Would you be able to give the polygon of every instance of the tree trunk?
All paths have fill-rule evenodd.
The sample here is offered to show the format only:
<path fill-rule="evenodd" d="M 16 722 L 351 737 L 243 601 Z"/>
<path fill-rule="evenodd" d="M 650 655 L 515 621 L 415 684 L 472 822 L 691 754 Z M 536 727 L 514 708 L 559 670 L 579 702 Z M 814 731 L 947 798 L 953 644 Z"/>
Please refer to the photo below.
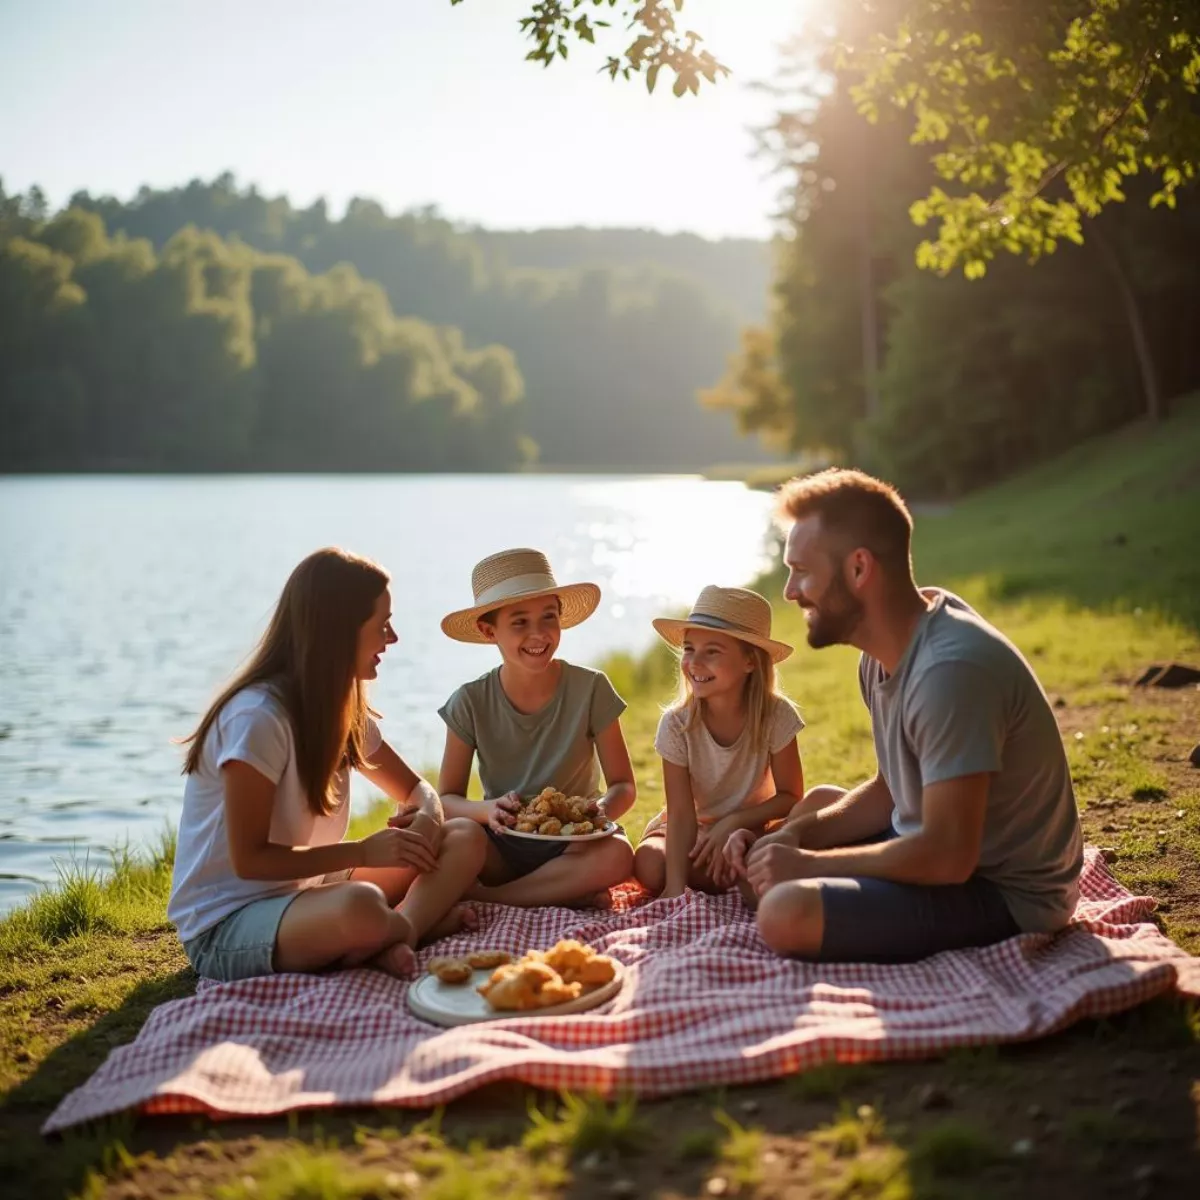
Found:
<path fill-rule="evenodd" d="M 1102 260 L 1116 283 L 1125 313 L 1141 377 L 1146 414 L 1151 422 L 1157 423 L 1166 415 L 1158 385 L 1152 351 L 1145 330 L 1137 300 L 1127 272 L 1116 249 L 1093 222 L 1088 233 L 1099 249 Z"/>

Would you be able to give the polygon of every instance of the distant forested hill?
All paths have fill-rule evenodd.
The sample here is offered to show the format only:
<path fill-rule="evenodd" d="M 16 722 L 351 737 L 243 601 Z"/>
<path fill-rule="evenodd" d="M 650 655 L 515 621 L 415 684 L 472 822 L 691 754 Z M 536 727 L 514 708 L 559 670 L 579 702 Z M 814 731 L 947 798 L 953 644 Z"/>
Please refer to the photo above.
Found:
<path fill-rule="evenodd" d="M 730 415 L 701 408 L 695 394 L 719 380 L 744 324 L 762 318 L 768 288 L 769 250 L 765 243 L 742 239 L 711 242 L 692 235 L 663 235 L 651 231 L 574 229 L 508 232 L 457 227 L 430 210 L 393 215 L 371 200 L 353 200 L 342 217 L 332 218 L 323 202 L 297 209 L 284 197 L 268 197 L 225 176 L 168 190 L 143 189 L 129 201 L 78 193 L 70 204 L 101 216 L 109 233 L 147 239 L 159 252 L 186 227 L 206 230 L 269 254 L 292 257 L 313 276 L 347 263 L 362 279 L 380 284 L 395 315 L 461 330 L 464 352 L 493 345 L 510 350 L 525 387 L 519 423 L 544 465 L 684 469 L 732 459 L 758 461 L 765 457 L 756 440 L 739 436 Z"/>

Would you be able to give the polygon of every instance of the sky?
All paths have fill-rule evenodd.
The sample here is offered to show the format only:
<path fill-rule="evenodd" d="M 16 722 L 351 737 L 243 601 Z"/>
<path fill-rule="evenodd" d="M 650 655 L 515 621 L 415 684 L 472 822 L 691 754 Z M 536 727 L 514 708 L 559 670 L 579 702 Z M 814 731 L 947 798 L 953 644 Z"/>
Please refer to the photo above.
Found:
<path fill-rule="evenodd" d="M 337 0 L 0 0 L 0 178 L 10 193 L 38 183 L 57 206 L 78 189 L 129 197 L 143 184 L 164 188 L 231 170 L 239 180 L 303 206 L 323 195 L 338 214 L 352 195 L 371 197 L 392 211 L 433 204 L 451 219 L 502 229 L 580 225 L 644 227 L 721 236 L 768 236 L 781 182 L 755 153 L 753 130 L 769 121 L 773 103 L 755 84 L 775 76 L 779 44 L 794 31 L 809 0 L 687 0 L 681 24 L 697 30 L 734 75 L 697 96 L 674 97 L 663 79 L 652 96 L 640 80 L 611 82 L 597 69 L 629 40 L 616 25 L 607 44 L 580 48 L 548 69 L 523 60 L 528 48 L 516 24 L 533 0 Z"/>

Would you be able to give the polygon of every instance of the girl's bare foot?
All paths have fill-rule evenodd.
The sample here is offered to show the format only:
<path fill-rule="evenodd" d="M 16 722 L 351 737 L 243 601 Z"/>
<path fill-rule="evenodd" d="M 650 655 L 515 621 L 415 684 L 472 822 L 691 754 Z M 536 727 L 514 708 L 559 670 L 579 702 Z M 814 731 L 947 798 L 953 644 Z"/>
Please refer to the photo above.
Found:
<path fill-rule="evenodd" d="M 428 930 L 421 940 L 421 945 L 465 931 L 473 931 L 479 927 L 479 918 L 474 906 L 468 903 L 458 903 L 451 907 L 444 917 Z"/>
<path fill-rule="evenodd" d="M 402 979 L 411 977 L 415 971 L 415 955 L 413 949 L 406 943 L 402 941 L 387 947 L 368 960 L 364 965 L 378 969 L 396 978 Z"/>

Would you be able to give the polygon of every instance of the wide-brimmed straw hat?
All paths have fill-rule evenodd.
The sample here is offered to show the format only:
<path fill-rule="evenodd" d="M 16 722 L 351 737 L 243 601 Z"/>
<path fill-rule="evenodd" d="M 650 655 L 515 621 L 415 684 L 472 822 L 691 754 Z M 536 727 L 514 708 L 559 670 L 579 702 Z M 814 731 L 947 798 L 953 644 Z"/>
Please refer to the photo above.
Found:
<path fill-rule="evenodd" d="M 470 643 L 487 643 L 476 621 L 489 612 L 524 600 L 553 595 L 559 597 L 561 604 L 560 624 L 563 629 L 578 625 L 595 611 L 600 601 L 600 588 L 594 583 L 557 584 L 545 554 L 532 549 L 520 548 L 498 552 L 480 561 L 472 570 L 472 589 L 475 603 L 470 607 L 450 613 L 441 622 L 442 631 L 453 640 Z"/>
<path fill-rule="evenodd" d="M 702 590 L 688 617 L 683 619 L 657 618 L 652 621 L 654 628 L 667 643 L 676 648 L 681 647 L 688 629 L 714 630 L 763 649 L 776 664 L 793 654 L 793 646 L 770 638 L 772 609 L 769 603 L 762 595 L 747 589 L 709 585 Z"/>

